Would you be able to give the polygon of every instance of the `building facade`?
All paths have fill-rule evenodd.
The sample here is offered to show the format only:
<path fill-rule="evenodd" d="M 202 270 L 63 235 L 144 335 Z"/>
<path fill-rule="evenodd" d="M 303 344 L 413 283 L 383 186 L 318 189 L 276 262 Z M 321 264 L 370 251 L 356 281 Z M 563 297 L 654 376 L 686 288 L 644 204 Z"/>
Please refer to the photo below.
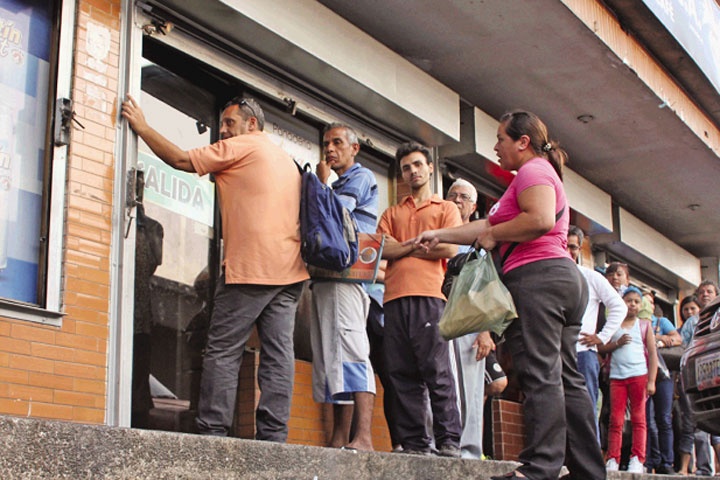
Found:
<path fill-rule="evenodd" d="M 2 0 L 0 8 L 0 413 L 130 427 L 133 356 L 141 323 L 150 339 L 149 361 L 158 414 L 155 427 L 191 432 L 203 338 L 222 252 L 216 196 L 212 179 L 177 172 L 165 166 L 134 136 L 118 113 L 126 92 L 138 98 L 152 126 L 186 150 L 218 140 L 218 116 L 227 99 L 240 94 L 257 98 L 266 112 L 266 132 L 297 159 L 314 165 L 321 158 L 321 130 L 330 122 L 343 121 L 355 126 L 362 139 L 360 161 L 377 175 L 382 209 L 403 196 L 392 157 L 401 142 L 415 139 L 435 149 L 434 190 L 442 194 L 454 177 L 465 177 L 478 187 L 487 210 L 513 177 L 499 169 L 492 150 L 499 110 L 517 106 L 514 97 L 545 118 L 542 97 L 530 102 L 502 73 L 477 80 L 482 90 L 506 81 L 508 88 L 492 91 L 493 102 L 472 102 L 468 84 L 438 73 L 403 48 L 414 27 L 444 39 L 447 31 L 393 15 L 403 2 L 353 2 L 377 16 L 377 33 L 364 23 L 362 13 L 336 5 L 344 2 L 224 0 L 197 2 L 189 0 Z M 669 235 L 673 223 L 707 205 L 699 199 L 688 212 L 670 213 L 668 223 L 644 212 L 645 203 L 661 203 L 664 192 L 652 199 L 619 178 L 614 182 L 595 170 L 614 169 L 623 177 L 622 166 L 593 159 L 595 148 L 564 176 L 574 220 L 588 232 L 594 245 L 583 252 L 583 263 L 599 267 L 614 259 L 630 263 L 634 282 L 654 289 L 670 317 L 678 300 L 705 277 L 717 281 L 717 250 Z M 668 125 L 684 125 L 681 132 L 657 139 L 681 144 L 701 159 L 684 167 L 695 169 L 697 183 L 682 179 L 682 189 L 703 191 L 703 179 L 715 172 L 702 161 L 717 162 L 720 151 L 719 114 L 702 106 L 719 95 L 717 89 L 689 88 L 668 64 L 648 53 L 648 43 L 622 30 L 619 2 L 543 0 L 550 16 L 559 8 L 572 31 L 592 46 L 587 56 L 606 56 L 622 80 L 616 102 L 664 101 Z M 327 413 L 310 399 L 306 305 L 301 304 L 296 329 L 297 379 L 290 442 L 323 445 Z M 257 392 L 252 381 L 258 343 L 251 340 L 242 375 L 248 379 L 239 400 L 236 435 L 252 437 L 252 410 Z M 574 123 L 551 122 L 562 138 L 582 138 L 593 147 L 621 134 L 600 124 L 594 133 L 577 131 L 603 114 L 572 115 Z M 445 11 L 436 1 L 419 9 L 426 17 L 450 15 L 452 8 L 473 9 L 470 19 L 487 7 L 449 1 Z M 162 254 L 156 269 L 144 269 L 142 254 L 149 242 L 160 242 Z M 163 226 L 151 236 L 137 209 Z M 480 31 L 477 38 L 460 38 L 468 50 L 485 39 Z M 434 54 L 452 64 L 454 52 L 442 50 L 442 42 Z M 649 174 L 639 162 L 636 170 L 644 187 Z M 536 48 L 551 50 L 552 39 L 539 38 Z M 560 91 L 573 92 L 586 80 L 584 76 Z M 558 85 L 574 72 L 558 72 Z M 493 14 L 507 3 L 491 2 Z M 380 412 L 376 419 L 377 432 L 383 432 Z M 453 67 L 462 71 L 464 60 L 457 59 Z M 537 78 L 526 68 L 527 84 Z M 523 2 L 510 2 L 510 7 L 530 7 Z M 720 10 L 716 3 L 694 2 Z M 395 33 L 385 38 L 383 24 Z"/>

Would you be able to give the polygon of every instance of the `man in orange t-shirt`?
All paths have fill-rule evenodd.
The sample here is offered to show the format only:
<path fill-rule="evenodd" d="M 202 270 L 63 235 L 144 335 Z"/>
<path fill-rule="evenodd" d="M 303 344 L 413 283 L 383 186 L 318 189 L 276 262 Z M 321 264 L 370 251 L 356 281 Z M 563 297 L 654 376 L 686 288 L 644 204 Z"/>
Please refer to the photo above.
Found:
<path fill-rule="evenodd" d="M 217 285 L 202 372 L 197 423 L 199 433 L 226 436 L 232 423 L 240 365 L 245 345 L 256 323 L 261 345 L 258 381 L 261 394 L 256 414 L 256 439 L 284 442 L 287 438 L 294 372 L 293 332 L 296 309 L 303 283 L 309 277 L 300 255 L 299 217 L 301 178 L 292 159 L 263 132 L 264 114 L 256 100 L 235 97 L 223 108 L 220 132 L 221 140 L 211 145 L 187 151 L 182 150 L 149 126 L 134 99 L 130 95 L 122 106 L 122 116 L 160 159 L 174 168 L 200 174 L 213 173 L 219 194 L 225 254 L 222 273 Z"/>
<path fill-rule="evenodd" d="M 403 451 L 407 453 L 429 454 L 431 437 L 426 427 L 426 390 L 429 394 L 433 418 L 433 428 L 439 456 L 460 457 L 459 443 L 461 432 L 461 423 L 456 401 L 456 391 L 450 364 L 448 343 L 439 336 L 438 323 L 446 302 L 441 290 L 444 274 L 443 260 L 457 254 L 457 246 L 447 244 L 439 245 L 429 252 L 399 243 L 413 238 L 425 230 L 458 226 L 463 224 L 457 206 L 432 193 L 430 180 L 433 170 L 428 148 L 415 143 L 401 145 L 396 154 L 404 181 L 411 189 L 411 194 L 398 204 L 387 209 L 382 215 L 377 232 L 387 235 L 382 257 L 389 260 L 385 276 L 384 312 L 385 316 L 384 344 L 385 360 L 391 382 L 397 394 L 395 417 Z"/>

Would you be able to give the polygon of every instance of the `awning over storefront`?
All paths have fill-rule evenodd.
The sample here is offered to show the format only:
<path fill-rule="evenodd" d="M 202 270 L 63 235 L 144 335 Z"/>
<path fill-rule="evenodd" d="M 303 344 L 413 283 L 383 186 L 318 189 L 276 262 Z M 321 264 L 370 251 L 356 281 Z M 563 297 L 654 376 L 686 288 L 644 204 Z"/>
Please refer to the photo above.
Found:
<path fill-rule="evenodd" d="M 676 290 L 691 290 L 702 281 L 701 260 L 691 254 L 625 210 L 619 207 L 614 207 L 613 214 L 615 229 L 612 233 L 592 236 L 593 245 L 609 252 L 612 256 L 629 264 L 635 270 L 639 270 L 647 276 L 660 281 L 665 285 Z"/>
<path fill-rule="evenodd" d="M 214 0 L 203 3 L 202 9 L 193 0 L 144 0 L 140 4 L 145 14 L 173 22 L 206 44 L 212 44 L 232 58 L 242 59 L 286 85 L 307 93 L 312 98 L 345 112 L 397 138 L 410 137 L 439 148 L 441 162 L 453 175 L 469 177 L 492 195 L 499 196 L 513 176 L 499 167 L 493 149 L 498 121 L 477 107 L 461 102 L 458 94 L 319 3 L 307 0 L 282 0 L 270 3 L 257 0 Z M 565 183 L 571 208 L 593 225 L 588 231 L 596 245 L 613 256 L 627 260 L 674 289 L 700 282 L 700 261 L 655 230 L 621 209 L 614 208 L 612 196 L 573 171 L 572 165 L 566 170 Z M 172 31 L 167 37 L 167 44 L 174 44 Z M 192 55 L 202 55 L 201 48 Z M 227 62 L 222 68 L 231 68 Z"/>
<path fill-rule="evenodd" d="M 378 122 L 399 133 L 435 146 L 459 139 L 459 95 L 319 3 L 305 0 L 291 0 L 268 2 L 257 0 L 203 1 L 201 9 L 195 0 L 149 0 L 141 3 L 145 12 L 190 27 L 202 38 L 230 48 L 253 60 L 292 84 L 304 86 L 326 101 L 354 113 L 370 122 Z"/>

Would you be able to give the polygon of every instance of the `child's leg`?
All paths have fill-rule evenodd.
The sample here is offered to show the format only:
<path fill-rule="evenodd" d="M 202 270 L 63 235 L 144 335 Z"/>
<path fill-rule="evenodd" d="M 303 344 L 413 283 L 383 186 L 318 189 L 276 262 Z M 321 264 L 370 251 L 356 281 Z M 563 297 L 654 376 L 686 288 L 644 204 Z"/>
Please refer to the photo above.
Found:
<path fill-rule="evenodd" d="M 646 395 L 647 375 L 629 378 L 628 381 L 628 393 L 630 401 L 630 409 L 632 428 L 632 444 L 631 455 L 637 457 L 640 463 L 644 464 L 646 457 L 647 423 L 646 425 Z"/>
<path fill-rule="evenodd" d="M 626 382 L 628 380 L 620 380 L 610 379 L 610 419 L 608 431 L 608 443 L 607 460 L 613 458 L 620 464 L 622 440 L 622 431 L 625 415 L 628 393 Z"/>

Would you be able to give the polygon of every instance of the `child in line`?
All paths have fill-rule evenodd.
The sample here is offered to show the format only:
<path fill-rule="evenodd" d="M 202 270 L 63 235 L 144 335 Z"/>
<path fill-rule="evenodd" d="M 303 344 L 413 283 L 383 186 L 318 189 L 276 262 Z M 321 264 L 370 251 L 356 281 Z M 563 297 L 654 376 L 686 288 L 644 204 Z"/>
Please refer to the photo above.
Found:
<path fill-rule="evenodd" d="M 630 417 L 632 425 L 632 439 L 631 456 L 627 472 L 642 473 L 645 460 L 647 431 L 645 411 L 647 396 L 654 394 L 658 363 L 654 335 L 649 321 L 638 318 L 642 300 L 642 292 L 634 286 L 628 286 L 623 293 L 623 298 L 628 308 L 627 316 L 608 344 L 598 347 L 600 354 L 612 353 L 610 364 L 610 402 L 611 406 L 606 471 L 618 471 L 620 462 L 622 438 L 622 431 L 628 398 L 630 402 Z"/>

